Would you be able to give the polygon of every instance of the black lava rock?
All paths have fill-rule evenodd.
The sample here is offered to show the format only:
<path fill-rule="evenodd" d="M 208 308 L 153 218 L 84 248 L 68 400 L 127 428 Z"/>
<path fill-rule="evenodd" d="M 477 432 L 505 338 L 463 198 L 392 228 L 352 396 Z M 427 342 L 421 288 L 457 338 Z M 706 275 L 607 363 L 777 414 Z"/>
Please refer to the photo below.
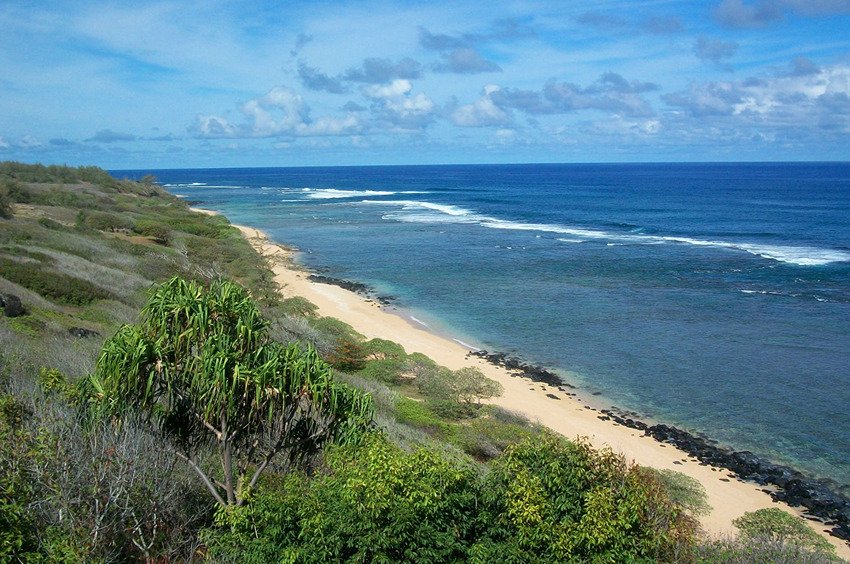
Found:
<path fill-rule="evenodd" d="M 26 312 L 26 311 L 19 297 L 13 294 L 0 294 L 0 305 L 3 309 L 4 314 L 8 317 L 16 317 L 23 316 Z"/>

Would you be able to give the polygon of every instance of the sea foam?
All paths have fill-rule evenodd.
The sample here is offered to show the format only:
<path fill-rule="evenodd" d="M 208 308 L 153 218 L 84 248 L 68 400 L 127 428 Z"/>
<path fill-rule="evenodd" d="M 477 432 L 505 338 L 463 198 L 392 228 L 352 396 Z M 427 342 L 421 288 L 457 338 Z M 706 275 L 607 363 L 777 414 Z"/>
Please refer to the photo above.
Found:
<path fill-rule="evenodd" d="M 331 189 L 304 188 L 301 191 L 306 199 L 320 199 L 318 200 L 333 199 L 360 198 L 365 197 L 388 196 L 400 194 L 422 194 L 426 192 L 414 191 L 397 191 L 375 190 L 353 190 Z"/>
<path fill-rule="evenodd" d="M 454 223 L 475 224 L 492 229 L 539 232 L 571 236 L 557 240 L 567 243 L 583 242 L 589 240 L 605 241 L 609 246 L 627 244 L 647 245 L 676 244 L 741 251 L 767 259 L 799 266 L 821 266 L 838 262 L 850 262 L 850 252 L 834 249 L 826 249 L 804 246 L 784 246 L 758 243 L 700 239 L 691 237 L 648 235 L 633 229 L 625 233 L 552 224 L 521 222 L 491 217 L 457 206 L 417 200 L 361 200 L 365 204 L 401 207 L 400 211 L 384 214 L 383 219 L 414 223 Z"/>

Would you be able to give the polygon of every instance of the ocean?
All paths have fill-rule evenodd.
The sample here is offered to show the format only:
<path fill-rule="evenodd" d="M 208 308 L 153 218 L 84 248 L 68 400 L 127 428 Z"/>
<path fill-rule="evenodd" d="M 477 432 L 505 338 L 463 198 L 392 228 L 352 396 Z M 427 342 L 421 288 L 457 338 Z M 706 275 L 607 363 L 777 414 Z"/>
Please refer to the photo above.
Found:
<path fill-rule="evenodd" d="M 508 352 L 555 371 L 598 404 L 635 411 L 648 420 L 665 422 L 835 482 L 846 493 L 850 480 L 850 163 L 791 163 L 695 164 L 564 164 L 212 169 L 113 171 L 116 175 L 137 178 L 151 172 L 172 192 L 239 223 L 263 229 L 276 241 L 297 246 L 301 263 L 328 276 L 366 283 L 380 294 L 395 296 L 394 307 L 423 325 L 478 348 Z"/>

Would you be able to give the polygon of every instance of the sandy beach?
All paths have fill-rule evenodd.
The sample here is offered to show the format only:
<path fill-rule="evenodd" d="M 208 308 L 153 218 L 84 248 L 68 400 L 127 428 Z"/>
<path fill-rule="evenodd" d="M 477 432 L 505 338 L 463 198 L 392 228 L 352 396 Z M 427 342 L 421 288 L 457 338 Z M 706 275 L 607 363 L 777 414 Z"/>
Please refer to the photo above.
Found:
<path fill-rule="evenodd" d="M 284 297 L 302 296 L 317 306 L 319 315 L 335 317 L 349 324 L 368 338 L 382 338 L 398 342 L 409 352 L 420 352 L 452 370 L 473 365 L 505 387 L 503 395 L 491 402 L 519 413 L 569 438 L 585 437 L 597 448 L 608 447 L 640 465 L 678 471 L 697 479 L 705 488 L 712 511 L 700 519 L 703 528 L 711 535 L 731 535 L 737 533 L 731 521 L 749 511 L 778 506 L 791 513 L 801 514 L 794 509 L 773 501 L 761 485 L 742 481 L 726 469 L 707 466 L 671 445 L 661 443 L 635 430 L 598 418 L 599 412 L 587 401 L 567 394 L 555 387 L 513 376 L 509 370 L 468 355 L 469 349 L 449 338 L 432 333 L 409 318 L 391 311 L 360 295 L 337 286 L 313 282 L 308 279 L 310 273 L 297 268 L 293 251 L 274 243 L 261 231 L 251 227 L 237 226 L 256 250 L 267 258 Z M 809 521 L 810 525 L 833 544 L 842 558 L 850 559 L 850 547 L 828 534 L 820 523 Z M 204 213 L 213 213 L 206 210 L 195 210 Z"/>

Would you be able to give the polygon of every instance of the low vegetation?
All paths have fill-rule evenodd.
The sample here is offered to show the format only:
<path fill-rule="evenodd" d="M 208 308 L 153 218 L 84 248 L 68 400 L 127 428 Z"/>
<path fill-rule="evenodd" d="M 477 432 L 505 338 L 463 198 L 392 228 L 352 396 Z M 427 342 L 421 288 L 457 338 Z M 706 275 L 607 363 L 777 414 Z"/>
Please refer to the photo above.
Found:
<path fill-rule="evenodd" d="M 631 465 L 616 455 L 553 435 L 513 413 L 485 403 L 502 389 L 476 369 L 451 371 L 390 341 L 365 338 L 343 322 L 318 316 L 314 305 L 297 296 L 282 300 L 265 263 L 225 218 L 195 214 L 148 176 L 139 183 L 115 179 L 99 169 L 0 163 L 0 295 L 13 295 L 23 305 L 14 317 L 0 315 L 0 496 L 0 561 L 131 561 L 308 562 L 343 561 L 424 562 L 827 561 L 833 557 L 823 543 L 804 535 L 802 521 L 761 514 L 742 517 L 740 538 L 724 541 L 702 541 L 694 516 L 707 510 L 704 491 L 681 474 L 659 473 Z"/>

